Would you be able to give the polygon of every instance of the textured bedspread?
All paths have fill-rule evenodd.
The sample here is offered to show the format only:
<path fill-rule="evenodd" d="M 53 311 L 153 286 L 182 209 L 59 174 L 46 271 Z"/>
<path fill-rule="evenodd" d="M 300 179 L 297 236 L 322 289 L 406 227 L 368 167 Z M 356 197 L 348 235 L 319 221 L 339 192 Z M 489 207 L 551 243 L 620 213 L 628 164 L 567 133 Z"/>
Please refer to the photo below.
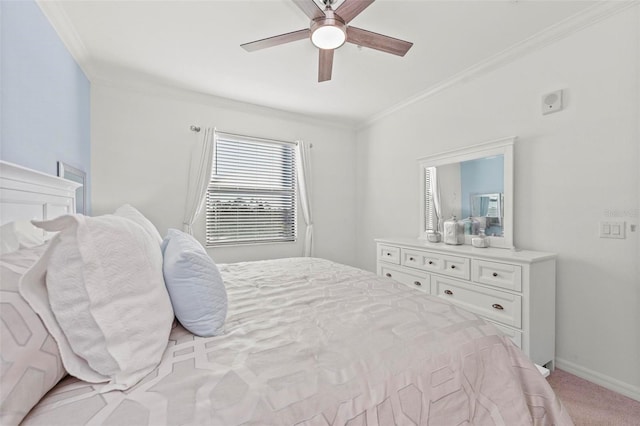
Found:
<path fill-rule="evenodd" d="M 449 304 L 372 273 L 323 260 L 305 258 L 220 265 L 230 299 L 225 335 L 211 338 L 196 338 L 178 325 L 174 327 L 160 367 L 127 392 L 98 393 L 95 386 L 67 377 L 49 392 L 25 420 L 24 424 L 169 425 L 346 425 L 485 425 L 572 424 L 565 410 L 535 366 L 509 340 L 479 318 Z"/>

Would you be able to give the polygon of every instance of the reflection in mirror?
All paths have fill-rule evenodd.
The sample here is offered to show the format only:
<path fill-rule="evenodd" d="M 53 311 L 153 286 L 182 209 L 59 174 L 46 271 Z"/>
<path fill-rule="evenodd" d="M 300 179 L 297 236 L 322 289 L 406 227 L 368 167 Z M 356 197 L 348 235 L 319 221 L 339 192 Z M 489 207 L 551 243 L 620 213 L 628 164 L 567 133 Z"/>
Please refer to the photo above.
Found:
<path fill-rule="evenodd" d="M 509 248 L 513 248 L 512 222 L 513 190 L 513 144 L 515 137 L 500 140 L 428 157 L 419 160 L 423 181 L 422 189 L 423 199 L 421 215 L 423 221 L 421 227 L 421 237 L 429 239 L 429 234 L 442 231 L 442 223 L 453 216 L 465 223 L 465 243 L 470 244 L 471 238 L 482 230 L 491 238 L 491 246 Z"/>
<path fill-rule="evenodd" d="M 437 167 L 437 174 L 440 178 L 440 190 L 446 195 L 443 199 L 443 213 L 445 219 L 455 215 L 458 219 L 463 219 L 476 224 L 464 232 L 468 235 L 478 235 L 480 230 L 484 231 L 487 236 L 503 237 L 503 228 L 502 230 L 504 177 L 503 168 L 504 160 L 502 155 L 496 155 Z"/>
<path fill-rule="evenodd" d="M 494 193 L 492 194 L 477 194 L 471 195 L 471 210 L 470 215 L 472 219 L 479 221 L 479 228 L 484 229 L 485 235 L 503 237 L 502 223 L 503 215 L 503 200 L 504 198 L 502 193 Z"/>

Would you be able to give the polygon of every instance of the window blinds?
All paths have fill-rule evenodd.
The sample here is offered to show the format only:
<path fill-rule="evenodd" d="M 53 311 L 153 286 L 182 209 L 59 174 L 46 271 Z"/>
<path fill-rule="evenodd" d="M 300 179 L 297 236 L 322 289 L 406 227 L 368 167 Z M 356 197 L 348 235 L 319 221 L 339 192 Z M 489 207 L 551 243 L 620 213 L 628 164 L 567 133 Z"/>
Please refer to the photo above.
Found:
<path fill-rule="evenodd" d="M 295 145 L 291 143 L 217 133 L 215 142 L 211 181 L 208 187 L 206 203 L 206 240 L 208 247 L 229 244 L 249 244 L 296 241 L 296 169 Z"/>

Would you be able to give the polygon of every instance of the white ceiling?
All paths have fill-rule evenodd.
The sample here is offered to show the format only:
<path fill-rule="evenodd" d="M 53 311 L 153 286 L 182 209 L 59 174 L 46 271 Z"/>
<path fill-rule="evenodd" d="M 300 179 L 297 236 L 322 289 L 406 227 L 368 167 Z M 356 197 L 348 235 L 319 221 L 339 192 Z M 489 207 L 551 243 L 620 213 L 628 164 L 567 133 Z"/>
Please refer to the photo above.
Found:
<path fill-rule="evenodd" d="M 332 81 L 317 83 L 318 52 L 308 39 L 249 53 L 238 46 L 243 43 L 309 27 L 309 20 L 291 0 L 126 1 L 64 0 L 40 0 L 41 7 L 92 81 L 152 82 L 197 92 L 353 124 L 361 123 L 405 101 L 428 91 L 450 78 L 531 38 L 593 5 L 594 1 L 529 0 L 489 1 L 378 0 L 351 22 L 354 26 L 413 42 L 413 46 L 404 58 L 348 44 L 338 49 L 335 54 Z"/>

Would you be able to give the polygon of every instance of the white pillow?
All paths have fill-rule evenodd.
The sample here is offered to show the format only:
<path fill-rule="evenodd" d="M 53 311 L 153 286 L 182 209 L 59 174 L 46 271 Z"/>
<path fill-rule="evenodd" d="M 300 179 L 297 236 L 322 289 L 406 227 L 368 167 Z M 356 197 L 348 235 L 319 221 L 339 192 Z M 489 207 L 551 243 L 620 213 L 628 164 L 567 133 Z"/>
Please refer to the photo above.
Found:
<path fill-rule="evenodd" d="M 176 317 L 185 328 L 195 335 L 206 337 L 222 334 L 227 312 L 227 293 L 220 273 L 215 263 L 202 246 L 194 237 L 176 229 L 169 229 L 168 234 L 162 245 L 164 261 L 163 268 L 165 281 Z"/>
<path fill-rule="evenodd" d="M 115 211 L 114 215 L 126 218 L 133 221 L 144 228 L 144 229 L 153 239 L 157 241 L 158 245 L 162 244 L 163 239 L 157 229 L 150 220 L 145 217 L 142 213 L 132 206 L 128 204 L 124 204 Z"/>
<path fill-rule="evenodd" d="M 32 248 L 44 244 L 44 232 L 40 229 L 35 228 L 29 221 L 13 221 L 0 226 L 0 254 L 4 254 L 16 251 L 22 248 Z"/>
<path fill-rule="evenodd" d="M 162 276 L 162 258 L 160 247 L 143 228 L 130 220 L 112 215 L 89 217 L 78 215 L 66 215 L 50 221 L 32 223 L 48 231 L 60 231 L 53 239 L 44 255 L 23 277 L 20 284 L 20 293 L 40 316 L 49 331 L 57 341 L 65 368 L 71 375 L 92 383 L 109 382 L 100 391 L 123 390 L 134 385 L 158 365 L 166 346 L 174 316 Z"/>

